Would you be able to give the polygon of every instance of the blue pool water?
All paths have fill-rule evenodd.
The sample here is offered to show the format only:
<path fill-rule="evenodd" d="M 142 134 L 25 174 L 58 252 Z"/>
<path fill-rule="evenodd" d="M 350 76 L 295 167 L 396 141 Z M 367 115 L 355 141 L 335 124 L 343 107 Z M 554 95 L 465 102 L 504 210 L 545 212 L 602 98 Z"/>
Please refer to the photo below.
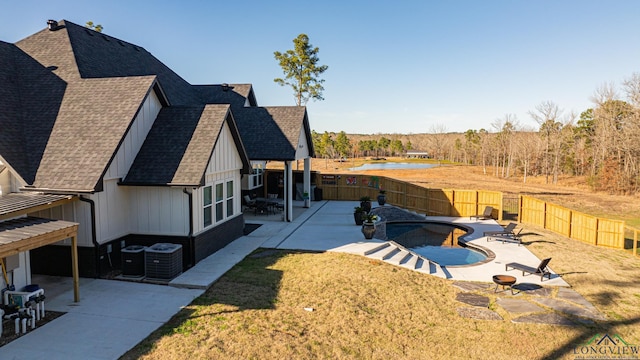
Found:
<path fill-rule="evenodd" d="M 358 167 L 349 168 L 349 170 L 353 170 L 357 171 L 362 170 L 371 170 L 402 169 L 426 169 L 435 167 L 439 166 L 436 164 L 412 163 L 385 162 L 387 163 L 372 163 L 364 164 Z"/>
<path fill-rule="evenodd" d="M 466 230 L 444 223 L 422 222 L 387 222 L 386 227 L 386 234 L 388 239 L 396 242 L 408 249 L 424 257 L 441 265 L 468 265 L 480 262 L 487 259 L 486 254 L 464 246 L 458 242 L 458 238 L 466 234 Z"/>
<path fill-rule="evenodd" d="M 441 265 L 467 265 L 477 263 L 485 260 L 486 256 L 480 252 L 467 248 L 452 248 L 426 245 L 422 247 L 411 248 L 412 251 L 420 255 Z"/>

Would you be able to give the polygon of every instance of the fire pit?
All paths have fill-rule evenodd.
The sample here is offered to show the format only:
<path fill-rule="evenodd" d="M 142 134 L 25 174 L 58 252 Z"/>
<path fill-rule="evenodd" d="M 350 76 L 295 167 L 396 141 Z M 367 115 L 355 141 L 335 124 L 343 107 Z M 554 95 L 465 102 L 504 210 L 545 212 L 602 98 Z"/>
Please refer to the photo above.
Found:
<path fill-rule="evenodd" d="M 515 295 L 513 291 L 513 287 L 512 287 L 516 282 L 516 278 L 512 276 L 508 275 L 494 275 L 493 278 L 493 282 L 497 285 L 493 292 L 497 292 L 498 288 L 498 286 L 502 286 L 503 290 L 504 291 L 505 291 L 505 287 L 508 287 L 513 295 Z"/>

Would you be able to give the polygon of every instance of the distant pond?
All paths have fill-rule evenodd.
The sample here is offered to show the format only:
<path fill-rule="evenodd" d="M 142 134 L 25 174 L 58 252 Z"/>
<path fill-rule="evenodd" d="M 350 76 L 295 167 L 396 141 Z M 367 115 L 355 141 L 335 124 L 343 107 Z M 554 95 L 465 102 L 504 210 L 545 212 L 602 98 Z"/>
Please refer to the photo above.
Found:
<path fill-rule="evenodd" d="M 364 164 L 358 167 L 349 168 L 349 170 L 355 171 L 364 170 L 381 170 L 404 169 L 426 169 L 436 167 L 439 165 L 437 164 L 413 163 L 389 162 L 384 163 L 372 163 Z"/>

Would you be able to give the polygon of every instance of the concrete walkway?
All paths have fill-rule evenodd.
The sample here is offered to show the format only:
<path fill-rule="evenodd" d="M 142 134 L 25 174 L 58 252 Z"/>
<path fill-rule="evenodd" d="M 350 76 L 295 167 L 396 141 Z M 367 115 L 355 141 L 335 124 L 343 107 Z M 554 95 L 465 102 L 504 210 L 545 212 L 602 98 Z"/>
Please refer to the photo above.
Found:
<path fill-rule="evenodd" d="M 45 291 L 47 309 L 68 313 L 0 348 L 0 359 L 80 359 L 117 359 L 167 321 L 183 307 L 200 295 L 227 271 L 246 256 L 259 247 L 285 249 L 344 252 L 364 255 L 385 242 L 378 240 L 364 240 L 359 227 L 354 225 L 352 213 L 356 202 L 321 201 L 312 203 L 312 207 L 299 214 L 292 223 L 252 219 L 251 223 L 261 222 L 262 226 L 250 234 L 242 237 L 202 261 L 170 282 L 169 286 L 108 280 L 82 278 L 80 284 L 80 303 L 74 303 L 71 278 L 34 277 L 33 282 L 39 284 Z M 492 250 L 497 256 L 491 263 L 463 268 L 446 267 L 450 279 L 490 283 L 492 274 L 504 273 L 504 263 L 515 261 L 535 267 L 540 261 L 522 245 L 497 242 L 488 242 L 482 236 L 483 231 L 499 230 L 500 226 L 493 221 L 473 221 L 461 218 L 454 221 L 464 222 L 475 229 L 473 241 Z M 518 271 L 513 270 L 507 273 L 518 278 L 518 282 L 537 283 L 539 277 L 533 275 L 522 277 Z M 568 286 L 560 277 L 555 276 L 552 280 L 544 281 L 543 286 Z"/>

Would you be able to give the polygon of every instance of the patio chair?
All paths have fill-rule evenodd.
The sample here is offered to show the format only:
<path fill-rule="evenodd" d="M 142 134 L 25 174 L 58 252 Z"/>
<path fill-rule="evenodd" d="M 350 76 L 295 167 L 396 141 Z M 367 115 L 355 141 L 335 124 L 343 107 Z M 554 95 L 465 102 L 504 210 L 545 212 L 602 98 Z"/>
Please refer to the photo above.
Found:
<path fill-rule="evenodd" d="M 486 206 L 482 214 L 478 214 L 473 216 L 470 216 L 470 220 L 474 218 L 477 220 L 481 220 L 492 219 L 492 217 L 493 207 L 489 206 Z"/>
<path fill-rule="evenodd" d="M 255 199 L 251 199 L 249 195 L 244 195 L 243 199 L 244 199 L 245 204 L 245 208 L 249 209 L 253 209 L 256 210 L 257 206 L 256 200 Z"/>
<path fill-rule="evenodd" d="M 548 264 L 552 258 L 548 258 L 543 260 L 536 268 L 525 265 L 518 263 L 512 262 L 514 263 L 509 263 L 505 265 L 505 271 L 508 271 L 510 267 L 522 271 L 523 276 L 526 274 L 524 273 L 540 275 L 541 277 L 541 281 L 543 281 L 545 274 L 551 280 L 551 273 L 548 268 Z"/>
<path fill-rule="evenodd" d="M 511 236 L 515 235 L 514 232 L 515 228 L 517 227 L 517 223 L 515 223 L 511 222 L 505 227 L 500 231 L 488 231 L 483 233 L 484 236 Z"/>
<path fill-rule="evenodd" d="M 517 242 L 519 247 L 522 243 L 520 235 L 524 228 L 520 228 L 519 232 L 512 231 L 496 232 L 492 234 L 487 235 L 487 242 L 492 240 L 501 241 L 504 243 L 507 241 Z"/>

